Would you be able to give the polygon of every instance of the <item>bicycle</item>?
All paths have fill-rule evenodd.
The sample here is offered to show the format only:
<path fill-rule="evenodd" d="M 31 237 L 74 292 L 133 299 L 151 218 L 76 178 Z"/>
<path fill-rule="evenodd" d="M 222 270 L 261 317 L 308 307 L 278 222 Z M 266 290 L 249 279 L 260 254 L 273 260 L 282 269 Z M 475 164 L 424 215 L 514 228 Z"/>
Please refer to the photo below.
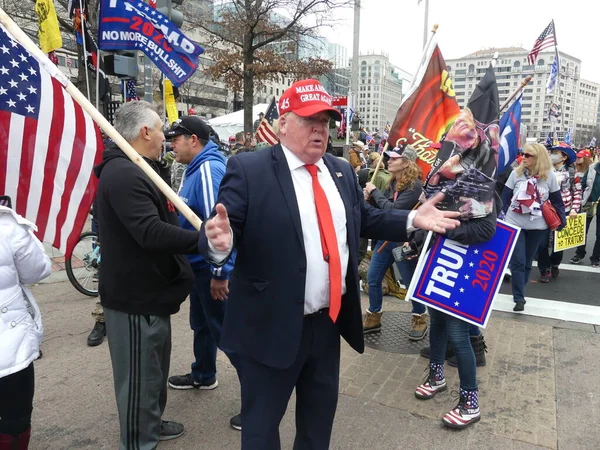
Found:
<path fill-rule="evenodd" d="M 82 233 L 74 248 L 70 258 L 65 261 L 65 267 L 69 280 L 78 291 L 88 296 L 94 297 L 98 297 L 98 273 L 101 259 L 100 246 L 98 239 L 98 234 L 92 231 Z"/>

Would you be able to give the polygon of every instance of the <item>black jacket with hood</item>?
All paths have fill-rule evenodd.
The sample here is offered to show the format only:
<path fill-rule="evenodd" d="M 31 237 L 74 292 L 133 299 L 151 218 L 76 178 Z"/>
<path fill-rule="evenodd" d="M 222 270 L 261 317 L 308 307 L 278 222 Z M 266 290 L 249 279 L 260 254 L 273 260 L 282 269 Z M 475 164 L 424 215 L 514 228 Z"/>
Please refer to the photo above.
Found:
<path fill-rule="evenodd" d="M 99 292 L 102 305 L 110 309 L 133 314 L 165 316 L 178 312 L 181 304 L 191 291 L 193 276 L 191 268 L 184 254 L 197 252 L 199 232 L 180 229 L 177 213 L 174 207 L 137 165 L 132 162 L 116 145 L 112 144 L 104 151 L 102 162 L 93 169 L 99 180 L 97 198 L 97 211 L 102 257 L 99 282 Z M 165 180 L 167 174 L 162 172 L 157 162 L 144 158 Z"/>

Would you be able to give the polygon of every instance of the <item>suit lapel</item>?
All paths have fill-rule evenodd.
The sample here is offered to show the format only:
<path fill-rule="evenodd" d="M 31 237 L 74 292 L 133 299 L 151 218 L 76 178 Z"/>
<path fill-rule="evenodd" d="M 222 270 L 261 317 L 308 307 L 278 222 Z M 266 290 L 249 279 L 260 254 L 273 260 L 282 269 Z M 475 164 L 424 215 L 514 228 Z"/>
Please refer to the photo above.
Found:
<path fill-rule="evenodd" d="M 274 170 L 278 180 L 281 190 L 283 194 L 288 208 L 301 245 L 304 251 L 304 242 L 298 203 L 290 170 L 286 158 L 280 145 L 276 145 L 273 149 L 273 160 Z"/>
<path fill-rule="evenodd" d="M 352 206 L 350 202 L 350 194 L 348 186 L 348 182 L 344 176 L 342 171 L 336 171 L 336 168 L 328 158 L 322 158 L 331 175 L 334 181 L 342 199 L 344 204 L 346 215 L 347 225 L 348 227 L 353 226 L 352 215 Z"/>

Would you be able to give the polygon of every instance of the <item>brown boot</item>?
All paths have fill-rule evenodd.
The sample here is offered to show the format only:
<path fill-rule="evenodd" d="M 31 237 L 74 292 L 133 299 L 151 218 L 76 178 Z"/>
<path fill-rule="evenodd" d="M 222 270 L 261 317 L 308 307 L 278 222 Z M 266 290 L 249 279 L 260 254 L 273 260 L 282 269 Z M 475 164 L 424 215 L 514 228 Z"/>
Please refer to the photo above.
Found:
<path fill-rule="evenodd" d="M 409 333 L 408 337 L 410 340 L 417 341 L 424 339 L 427 333 L 428 329 L 428 314 L 424 313 L 419 315 L 417 314 L 413 314 L 412 317 L 411 331 Z"/>
<path fill-rule="evenodd" d="M 381 327 L 381 322 L 382 312 L 373 313 L 368 310 L 366 310 L 365 318 L 363 324 L 363 331 L 365 334 L 380 331 Z"/>

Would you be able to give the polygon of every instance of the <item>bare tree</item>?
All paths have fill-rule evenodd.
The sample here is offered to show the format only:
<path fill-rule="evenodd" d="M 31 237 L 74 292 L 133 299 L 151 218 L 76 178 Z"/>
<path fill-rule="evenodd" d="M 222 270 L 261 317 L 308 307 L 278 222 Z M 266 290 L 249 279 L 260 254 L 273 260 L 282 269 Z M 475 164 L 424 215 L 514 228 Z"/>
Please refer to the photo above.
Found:
<path fill-rule="evenodd" d="M 334 10 L 351 5 L 354 0 L 231 0 L 222 5 L 219 21 L 203 20 L 190 24 L 210 32 L 207 53 L 216 63 L 205 71 L 214 79 L 222 79 L 234 93 L 243 92 L 244 114 L 244 128 L 246 132 L 252 132 L 252 107 L 255 87 L 263 87 L 265 82 L 274 81 L 283 76 L 302 78 L 321 75 L 330 71 L 333 63 L 319 57 L 300 58 L 299 53 L 306 48 L 308 42 L 317 37 L 320 30 L 335 23 Z"/>

